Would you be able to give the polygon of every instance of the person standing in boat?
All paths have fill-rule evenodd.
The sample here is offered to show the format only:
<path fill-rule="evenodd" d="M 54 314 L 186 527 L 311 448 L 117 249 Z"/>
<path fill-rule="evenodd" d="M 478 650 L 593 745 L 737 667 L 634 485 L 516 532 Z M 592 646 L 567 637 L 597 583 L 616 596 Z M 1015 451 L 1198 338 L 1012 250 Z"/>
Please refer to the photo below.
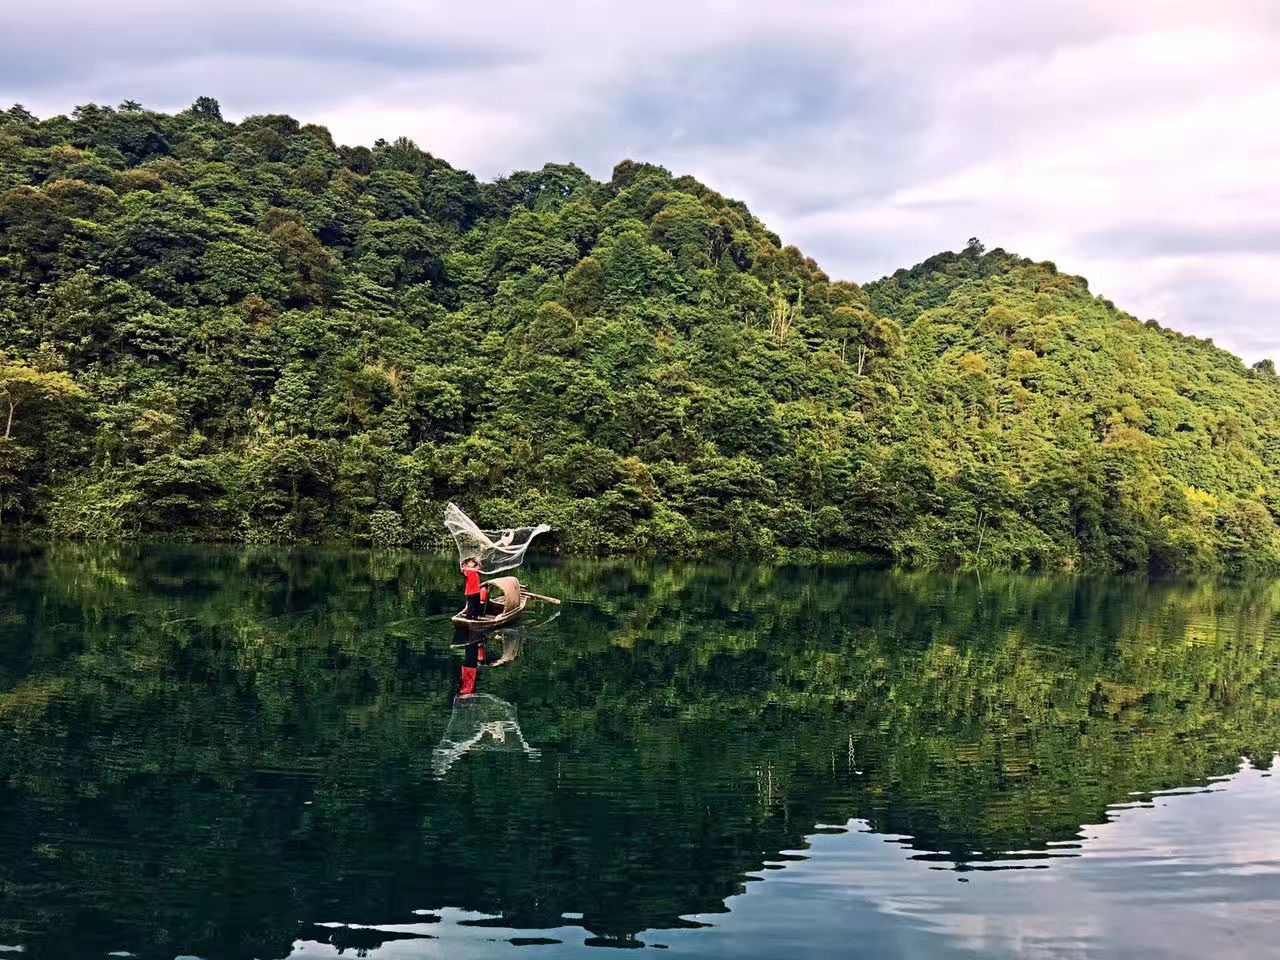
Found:
<path fill-rule="evenodd" d="M 476 619 L 481 616 L 482 610 L 480 576 L 480 562 L 475 558 L 469 558 L 462 563 L 462 571 L 465 581 L 466 615 L 468 619 Z"/>

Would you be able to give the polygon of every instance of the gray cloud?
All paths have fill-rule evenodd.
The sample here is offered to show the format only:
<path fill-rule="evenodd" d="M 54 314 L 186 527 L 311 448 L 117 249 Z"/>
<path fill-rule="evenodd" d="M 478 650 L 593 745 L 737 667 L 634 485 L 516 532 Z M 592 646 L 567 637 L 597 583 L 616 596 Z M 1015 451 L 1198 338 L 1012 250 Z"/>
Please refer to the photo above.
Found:
<path fill-rule="evenodd" d="M 64 86 L 69 82 L 94 77 L 105 71 L 135 68 L 142 59 L 151 72 L 191 61 L 219 58 L 247 62 L 286 62 L 308 70 L 324 67 L 339 71 L 354 67 L 393 76 L 401 72 L 474 71 L 519 61 L 524 55 L 501 47 L 476 44 L 449 44 L 398 38 L 354 37 L 314 30 L 309 32 L 240 38 L 221 37 L 215 34 L 207 38 L 186 37 L 180 45 L 142 38 L 123 44 L 95 43 L 80 49 L 63 45 L 48 48 L 0 43 L 0 84 L 37 90 L 46 85 Z"/>
<path fill-rule="evenodd" d="M 322 76 L 343 77 L 379 75 L 383 78 L 459 71 L 478 72 L 530 60 L 530 52 L 498 38 L 466 37 L 431 34 L 412 29 L 398 32 L 392 24 L 366 20 L 345 7 L 317 5 L 305 10 L 289 4 L 248 4 L 233 0 L 216 9 L 145 3 L 94 5 L 56 0 L 48 5 L 32 5 L 13 12 L 0 36 L 0 88 L 24 89 L 32 93 L 104 77 L 143 75 L 159 85 L 168 71 L 199 67 L 209 84 L 217 86 L 221 73 L 244 63 L 256 72 L 275 64 L 307 72 L 308 84 L 319 70 Z"/>
<path fill-rule="evenodd" d="M 1241 253 L 1280 254 L 1280 222 L 1275 223 L 1219 224 L 1164 224 L 1160 223 L 1115 225 L 1101 230 L 1085 232 L 1080 238 L 1081 244 L 1099 253 L 1109 253 L 1127 257 L 1178 257 Z"/>
<path fill-rule="evenodd" d="M 660 59 L 614 79 L 600 94 L 588 118 L 573 114 L 543 133 L 546 146 L 602 171 L 625 155 L 686 169 L 711 161 L 730 181 L 751 176 L 751 168 L 773 168 L 788 185 L 759 198 L 783 216 L 817 212 L 834 202 L 882 192 L 910 174 L 914 147 L 927 125 L 928 105 L 913 88 L 896 83 L 873 63 L 859 64 L 857 54 L 827 42 L 801 36 L 748 37 L 736 42 Z M 847 165 L 841 176 L 808 176 L 806 163 L 835 154 Z"/>
<path fill-rule="evenodd" d="M 606 96 L 615 129 L 640 131 L 654 149 L 682 149 L 708 142 L 732 148 L 764 142 L 782 151 L 797 140 L 804 144 L 834 127 L 855 122 L 867 137 L 901 132 L 911 126 L 906 103 L 911 91 L 893 87 L 883 79 L 860 69 L 857 60 L 835 46 L 796 38 L 775 37 L 685 54 L 661 61 L 627 76 Z"/>
<path fill-rule="evenodd" d="M 1270 297 L 1253 295 L 1247 287 L 1227 281 L 1210 273 L 1196 272 L 1171 282 L 1168 295 L 1180 304 L 1180 331 L 1188 334 L 1214 338 L 1219 346 L 1227 346 L 1222 341 L 1224 329 L 1230 332 L 1231 346 L 1251 361 L 1264 357 L 1280 360 L 1280 302 Z"/>

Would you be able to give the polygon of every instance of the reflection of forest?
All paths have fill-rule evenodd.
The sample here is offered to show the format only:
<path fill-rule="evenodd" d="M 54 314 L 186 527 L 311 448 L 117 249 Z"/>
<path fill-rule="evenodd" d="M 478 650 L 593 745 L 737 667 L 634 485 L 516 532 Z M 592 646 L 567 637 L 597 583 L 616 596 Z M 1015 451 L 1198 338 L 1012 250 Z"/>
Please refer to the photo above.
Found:
<path fill-rule="evenodd" d="M 0 939 L 50 957 L 122 949 L 141 955 L 286 956 L 302 922 L 396 922 L 418 909 L 453 906 L 496 914 L 520 929 L 563 925 L 562 913 L 582 913 L 585 928 L 606 938 L 685 923 L 682 916 L 717 912 L 765 857 L 800 846 L 813 825 L 863 817 L 878 831 L 908 836 L 918 855 L 962 867 L 1070 839 L 1130 793 L 1186 785 L 1234 770 L 1241 755 L 1263 764 L 1280 746 L 1280 588 L 1001 577 L 977 581 L 926 574 L 578 563 L 539 568 L 533 578 L 546 593 L 581 598 L 512 664 L 483 676 L 483 691 L 517 706 L 524 735 L 543 755 L 533 764 L 519 753 L 464 756 L 439 780 L 431 776 L 432 753 L 450 720 L 458 663 L 445 613 L 456 607 L 456 570 L 444 560 L 345 552 L 305 554 L 58 546 L 8 552 L 0 574 Z"/>

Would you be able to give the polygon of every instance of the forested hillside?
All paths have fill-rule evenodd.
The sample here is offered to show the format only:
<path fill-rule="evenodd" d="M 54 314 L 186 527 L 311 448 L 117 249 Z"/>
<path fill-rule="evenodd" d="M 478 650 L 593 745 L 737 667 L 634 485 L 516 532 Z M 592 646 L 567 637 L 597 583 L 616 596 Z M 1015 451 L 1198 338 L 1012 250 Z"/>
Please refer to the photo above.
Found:
<path fill-rule="evenodd" d="M 561 550 L 769 554 L 779 547 L 855 551 L 904 562 L 1158 570 L 1273 565 L 1280 557 L 1274 519 L 1280 511 L 1280 384 L 1269 362 L 1251 369 L 1211 344 L 1140 322 L 1090 293 L 1084 280 L 976 243 L 864 287 L 830 280 L 812 260 L 782 243 L 740 203 L 659 167 L 623 161 L 603 184 L 573 166 L 549 165 L 484 184 L 404 139 L 363 147 L 337 146 L 325 128 L 274 115 L 225 123 L 215 101 L 205 98 L 173 117 L 128 103 L 40 121 L 18 106 L 0 114 L 0 512 L 3 526 L 76 537 L 172 536 L 278 542 L 337 539 L 420 546 L 438 541 L 443 503 L 456 499 L 484 523 L 549 520 Z"/>

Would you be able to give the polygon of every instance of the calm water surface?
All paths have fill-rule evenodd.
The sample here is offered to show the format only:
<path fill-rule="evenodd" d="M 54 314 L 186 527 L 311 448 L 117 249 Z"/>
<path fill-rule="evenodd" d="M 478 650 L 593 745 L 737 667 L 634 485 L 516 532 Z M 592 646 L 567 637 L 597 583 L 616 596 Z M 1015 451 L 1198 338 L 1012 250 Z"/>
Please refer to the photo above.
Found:
<path fill-rule="evenodd" d="M 457 697 L 466 656 L 446 616 L 459 606 L 460 580 L 448 559 L 383 554 L 57 546 L 0 550 L 0 957 L 284 958 L 289 957 L 560 957 L 615 946 L 693 957 L 1044 958 L 1250 958 L 1280 955 L 1280 789 L 1269 771 L 1280 744 L 1280 588 L 884 572 L 541 562 L 525 568 L 532 589 L 567 599 L 556 618 L 488 637 L 473 695 Z"/>

